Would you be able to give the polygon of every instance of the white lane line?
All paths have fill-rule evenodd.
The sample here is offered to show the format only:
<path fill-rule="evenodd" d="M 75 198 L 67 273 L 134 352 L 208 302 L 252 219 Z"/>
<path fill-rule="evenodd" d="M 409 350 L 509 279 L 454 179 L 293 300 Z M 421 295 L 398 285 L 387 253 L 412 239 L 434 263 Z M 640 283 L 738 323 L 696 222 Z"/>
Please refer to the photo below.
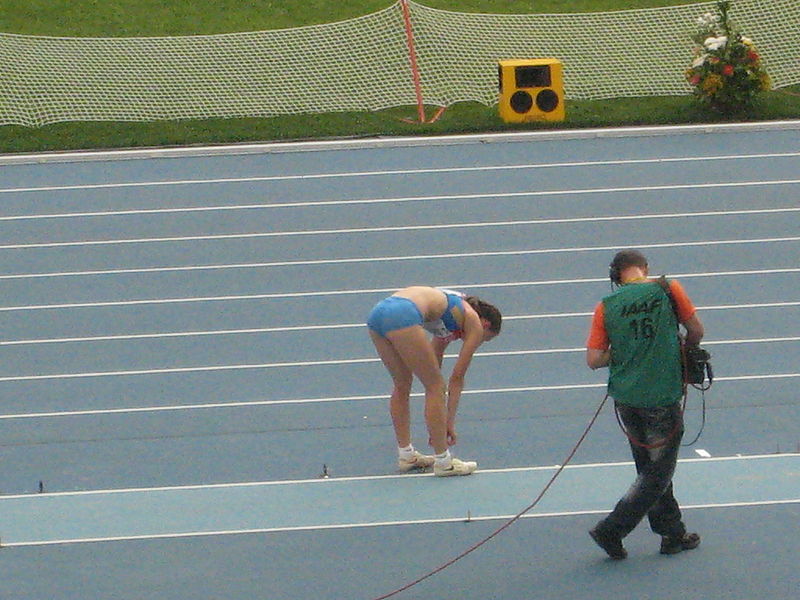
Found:
<path fill-rule="evenodd" d="M 504 171 L 538 169 L 607 166 L 625 166 L 647 164 L 664 164 L 688 162 L 724 161 L 729 160 L 739 161 L 744 160 L 779 158 L 792 158 L 800 155 L 797 151 L 796 152 L 772 153 L 729 155 L 672 157 L 645 159 L 624 159 L 597 161 L 581 161 L 546 163 L 534 163 L 511 165 L 488 165 L 469 167 L 426 168 L 368 171 L 259 176 L 231 178 L 196 179 L 106 183 L 8 188 L 0 188 L 0 193 L 35 192 L 150 187 L 186 185 L 242 183 L 277 181 L 288 181 L 406 175 Z"/>
<path fill-rule="evenodd" d="M 430 473 L 412 473 L 401 474 L 362 475 L 338 477 L 329 479 L 321 478 L 255 481 L 224 483 L 196 484 L 147 487 L 119 488 L 54 492 L 31 494 L 16 494 L 0 495 L 0 507 L 5 500 L 24 499 L 35 501 L 41 499 L 61 497 L 100 496 L 137 493 L 158 493 L 170 491 L 190 491 L 282 486 L 301 484 L 313 484 L 326 485 L 332 482 L 340 483 L 369 481 L 402 480 L 432 477 Z M 561 465 L 540 465 L 535 466 L 482 469 L 481 473 L 518 473 L 555 470 Z M 589 463 L 567 465 L 564 469 L 585 469 L 620 466 L 633 466 L 633 461 Z M 730 460 L 751 460 L 778 456 L 777 455 L 752 455 L 729 457 L 718 457 L 717 461 Z M 679 459 L 679 462 L 688 462 L 693 459 Z M 779 456 L 791 456 L 788 454 Z"/>
<path fill-rule="evenodd" d="M 787 337 L 749 338 L 732 339 L 726 340 L 704 340 L 702 345 L 721 345 L 738 344 L 761 343 L 788 342 L 800 341 L 800 336 L 791 336 Z"/>
<path fill-rule="evenodd" d="M 515 192 L 419 196 L 309 201 L 281 202 L 239 205 L 179 207 L 173 208 L 136 209 L 85 212 L 0 216 L 0 222 L 28 220 L 82 218 L 118 216 L 193 213 L 222 211 L 263 210 L 281 208 L 313 208 L 323 206 L 349 206 L 441 201 L 513 198 L 555 196 L 571 196 L 613 193 L 654 192 L 673 190 L 687 190 L 762 187 L 800 184 L 800 179 L 680 184 L 653 186 L 642 186 L 555 190 L 536 190 Z"/>
<path fill-rule="evenodd" d="M 706 458 L 710 458 L 711 456 L 709 452 L 704 449 L 699 448 L 694 451 L 701 457 Z"/>
<path fill-rule="evenodd" d="M 467 515 L 457 518 L 427 519 L 362 523 L 263 528 L 238 529 L 211 531 L 203 531 L 166 534 L 151 534 L 109 537 L 81 538 L 24 542 L 3 543 L 3 547 L 20 547 L 62 545 L 86 543 L 117 542 L 144 540 L 173 539 L 233 535 L 245 535 L 273 533 L 288 533 L 292 532 L 355 529 L 409 525 L 421 525 L 455 523 L 464 523 Z M 741 508 L 795 504 L 800 503 L 800 498 L 794 499 L 688 505 L 680 507 L 686 509 Z M 568 516 L 598 515 L 607 513 L 609 509 L 566 511 L 543 513 L 530 513 L 522 515 L 522 519 L 563 517 Z M 470 516 L 469 521 L 506 521 L 517 515 Z"/>
<path fill-rule="evenodd" d="M 8 414 L 0 415 L 0 420 L 30 419 L 43 418 L 87 416 L 163 412 L 184 411 L 212 409 L 249 408 L 261 406 L 274 406 L 320 404 L 343 402 L 385 402 L 386 394 L 379 395 L 341 396 L 314 398 L 299 398 L 279 400 L 261 400 L 188 404 L 76 410 Z M 465 390 L 463 395 L 487 395 L 559 391 L 568 391 L 605 388 L 607 383 L 592 383 L 590 384 L 572 384 Z M 781 373 L 715 377 L 715 382 L 764 381 L 798 378 L 800 373 Z M 412 393 L 412 397 L 422 397 L 423 393 Z"/>
<path fill-rule="evenodd" d="M 182 367 L 159 369 L 146 369 L 71 373 L 6 377 L 0 377 L 0 382 L 30 381 L 64 379 L 149 375 L 208 372 L 254 370 L 280 368 L 323 366 L 334 366 L 358 364 L 376 362 L 380 360 L 375 358 L 364 358 L 360 359 L 337 359 L 314 361 L 303 361 L 276 363 L 263 363 L 228 365 Z"/>
<path fill-rule="evenodd" d="M 293 526 L 265 528 L 234 529 L 226 530 L 119 536 L 49 540 L 26 542 L 3 542 L 2 546 L 6 548 L 40 546 L 65 545 L 86 543 L 119 542 L 143 540 L 174 539 L 234 535 L 251 535 L 256 534 L 353 529 L 410 525 L 427 525 L 465 522 L 467 515 L 456 518 L 426 519 L 323 525 Z M 750 507 L 784 505 L 800 503 L 800 497 L 795 499 L 686 505 L 680 508 L 685 509 L 745 508 Z M 565 511 L 542 513 L 530 513 L 522 515 L 522 519 L 593 515 L 606 514 L 608 509 Z M 517 516 L 510 514 L 505 515 L 479 516 L 470 516 L 468 521 L 505 521 Z"/>
<path fill-rule="evenodd" d="M 301 236 L 336 235 L 458 229 L 510 227 L 580 223 L 595 223 L 640 220 L 650 220 L 723 216 L 764 215 L 800 212 L 800 207 L 735 210 L 673 213 L 658 213 L 596 217 L 556 218 L 501 221 L 487 222 L 488 221 L 422 225 L 348 228 L 317 230 L 300 230 L 265 232 L 240 233 L 120 239 L 87 240 L 0 245 L 0 250 L 41 249 L 71 247 L 84 247 L 139 244 L 209 241 L 279 238 Z"/>
<path fill-rule="evenodd" d="M 319 259 L 305 260 L 279 261 L 248 263 L 242 263 L 113 269 L 82 271 L 31 273 L 0 275 L 0 280 L 33 279 L 111 275 L 119 275 L 220 270 L 253 269 L 288 267 L 380 263 L 425 260 L 445 260 L 467 258 L 520 256 L 606 251 L 615 250 L 619 246 L 589 246 L 581 247 L 515 250 L 412 255 Z M 636 245 L 642 249 L 684 247 L 763 244 L 784 243 L 800 241 L 800 236 L 787 236 L 766 238 L 687 241 Z"/>
<path fill-rule="evenodd" d="M 0 307 L 0 312 L 109 307 L 173 304 L 208 302 L 218 302 L 319 297 L 326 297 L 388 293 L 395 292 L 396 288 L 358 289 L 254 294 L 147 299 L 36 305 L 27 305 Z M 442 287 L 457 289 L 489 289 L 595 283 L 608 281 L 607 277 L 508 282 L 496 283 L 442 283 Z M 800 268 L 766 269 L 722 271 L 718 272 L 672 274 L 670 277 L 680 278 L 719 277 L 782 274 L 791 274 L 800 272 Z"/>
<path fill-rule="evenodd" d="M 300 484 L 328 485 L 352 482 L 398 480 L 402 481 L 411 479 L 436 477 L 431 473 L 396 473 L 394 474 L 345 476 L 327 479 L 319 478 L 236 482 L 145 487 L 119 488 L 54 492 L 27 494 L 16 494 L 0 495 L 0 507 L 5 500 L 27 499 L 26 500 L 46 502 L 48 498 L 116 495 L 121 494 L 156 493 L 179 491 L 213 490 L 281 486 Z M 700 463 L 718 463 L 783 460 L 787 458 L 800 457 L 800 453 L 789 452 L 778 454 L 763 454 L 720 456 L 709 459 L 689 458 L 678 458 L 678 464 Z M 480 473 L 486 474 L 507 473 L 523 473 L 554 470 L 560 468 L 561 464 L 480 469 Z M 588 470 L 615 467 L 634 466 L 634 461 L 619 461 L 617 462 L 604 462 L 569 464 L 563 470 Z"/>
<path fill-rule="evenodd" d="M 380 358 L 354 358 L 352 359 L 339 359 L 243 364 L 238 364 L 180 367 L 157 369 L 143 369 L 35 375 L 25 375 L 0 377 L 0 382 L 11 382 L 108 377 L 207 372 L 258 370 L 282 368 L 337 366 L 379 362 Z M 475 357 L 499 357 L 545 355 L 569 353 L 585 352 L 585 347 L 561 348 L 489 352 L 478 352 Z M 775 343 L 788 343 L 800 341 L 800 336 L 743 339 L 712 341 L 704 341 L 704 345 L 709 346 L 717 345 Z M 456 354 L 447 354 L 445 358 L 455 358 Z"/>
<path fill-rule="evenodd" d="M 80 343 L 111 341 L 124 341 L 144 339 L 163 339 L 193 337 L 274 333 L 309 332 L 350 329 L 361 329 L 365 326 L 363 322 L 322 325 L 305 325 L 278 327 L 250 328 L 175 332 L 162 332 L 55 338 L 27 339 L 0 341 L 0 346 L 37 345 L 43 344 Z M 800 301 L 757 303 L 707 306 L 699 305 L 695 308 L 702 311 L 729 310 L 742 310 L 768 308 L 783 308 L 800 306 Z M 507 315 L 503 317 L 504 321 L 539 320 L 569 318 L 584 318 L 592 315 L 591 311 L 583 312 L 531 314 L 525 315 Z"/>
<path fill-rule="evenodd" d="M 254 334 L 315 331 L 365 328 L 365 323 L 351 323 L 347 324 L 318 325 L 236 329 L 180 332 L 165 332 L 145 334 L 112 335 L 100 336 L 74 337 L 60 338 L 0 341 L 0 346 L 9 346 L 35 344 L 51 344 L 73 342 L 89 342 L 171 338 Z M 504 320 L 512 319 L 516 317 L 504 317 Z"/>

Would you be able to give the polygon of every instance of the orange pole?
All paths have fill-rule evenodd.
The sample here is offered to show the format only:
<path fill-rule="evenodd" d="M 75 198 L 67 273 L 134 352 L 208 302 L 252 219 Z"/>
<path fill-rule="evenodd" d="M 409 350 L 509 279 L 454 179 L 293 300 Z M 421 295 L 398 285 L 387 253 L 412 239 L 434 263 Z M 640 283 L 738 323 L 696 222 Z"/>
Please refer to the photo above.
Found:
<path fill-rule="evenodd" d="M 408 46 L 410 63 L 414 87 L 417 101 L 418 115 L 420 123 L 425 123 L 425 115 L 421 84 L 415 48 L 413 30 L 411 25 L 410 12 L 407 0 L 399 0 L 402 8 Z"/>

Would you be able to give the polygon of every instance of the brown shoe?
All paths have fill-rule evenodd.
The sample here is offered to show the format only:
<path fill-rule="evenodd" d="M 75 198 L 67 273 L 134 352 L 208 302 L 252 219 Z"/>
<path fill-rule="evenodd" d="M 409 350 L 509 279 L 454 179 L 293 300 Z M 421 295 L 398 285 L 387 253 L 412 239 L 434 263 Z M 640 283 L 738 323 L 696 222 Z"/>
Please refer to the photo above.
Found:
<path fill-rule="evenodd" d="M 588 532 L 593 540 L 607 553 L 610 558 L 617 560 L 621 560 L 627 558 L 627 552 L 622 544 L 621 538 L 607 532 L 602 531 L 599 525 Z"/>
<path fill-rule="evenodd" d="M 697 533 L 688 533 L 679 538 L 664 536 L 662 538 L 660 550 L 660 554 L 675 554 L 687 550 L 694 549 L 700 544 L 701 538 Z"/>

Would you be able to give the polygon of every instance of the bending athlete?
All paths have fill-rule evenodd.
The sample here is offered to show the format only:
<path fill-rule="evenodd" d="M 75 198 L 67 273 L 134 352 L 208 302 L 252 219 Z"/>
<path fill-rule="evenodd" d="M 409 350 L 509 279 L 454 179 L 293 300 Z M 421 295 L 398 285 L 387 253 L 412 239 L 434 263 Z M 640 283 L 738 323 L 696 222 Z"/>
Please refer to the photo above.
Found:
<path fill-rule="evenodd" d="M 390 410 L 398 447 L 398 467 L 405 472 L 432 466 L 436 476 L 469 475 L 478 467 L 476 462 L 460 460 L 451 456 L 449 448 L 457 442 L 455 418 L 467 371 L 474 353 L 483 342 L 490 340 L 500 333 L 502 317 L 497 308 L 476 298 L 455 291 L 422 286 L 412 286 L 400 290 L 377 304 L 370 313 L 367 323 L 371 338 L 381 359 L 392 377 L 394 384 L 390 402 Z M 418 377 L 425 389 L 425 419 L 434 456 L 425 455 L 416 450 L 411 443 L 409 399 L 413 376 Z M 462 339 L 462 346 L 446 387 L 441 370 L 444 353 L 449 343 L 458 339 Z M 427 333 L 434 334 L 430 340 Z"/>

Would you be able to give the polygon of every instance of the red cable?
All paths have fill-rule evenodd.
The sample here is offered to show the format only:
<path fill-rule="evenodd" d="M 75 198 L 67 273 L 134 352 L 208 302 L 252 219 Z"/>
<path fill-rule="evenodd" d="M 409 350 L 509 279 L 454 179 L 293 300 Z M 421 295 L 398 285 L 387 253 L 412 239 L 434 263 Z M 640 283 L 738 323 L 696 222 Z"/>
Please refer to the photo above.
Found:
<path fill-rule="evenodd" d="M 535 507 L 574 456 L 594 424 L 608 398 L 608 394 L 606 394 L 583 433 L 565 460 L 560 466 L 533 502 L 489 535 L 450 560 L 424 575 L 391 592 L 378 597 L 373 600 L 384 600 L 402 592 L 414 586 L 449 567 L 495 537 Z"/>

